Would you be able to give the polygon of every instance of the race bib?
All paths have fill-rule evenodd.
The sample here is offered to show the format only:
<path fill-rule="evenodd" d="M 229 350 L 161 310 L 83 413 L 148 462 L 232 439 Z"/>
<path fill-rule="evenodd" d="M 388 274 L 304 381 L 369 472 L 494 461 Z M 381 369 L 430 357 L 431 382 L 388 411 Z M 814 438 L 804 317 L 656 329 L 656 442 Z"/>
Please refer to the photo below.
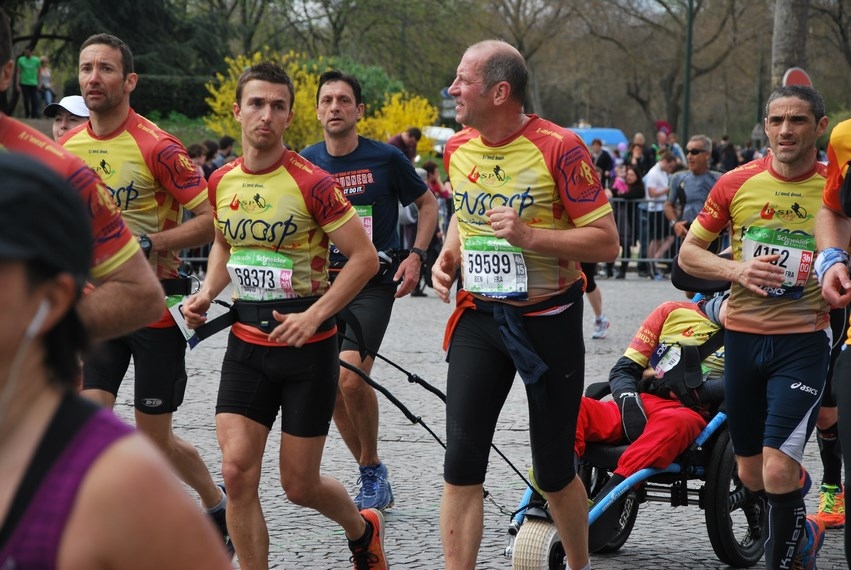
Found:
<path fill-rule="evenodd" d="M 673 345 L 659 344 L 650 359 L 650 365 L 654 371 L 657 378 L 663 378 L 664 374 L 672 369 L 680 362 L 682 350 L 679 345 Z"/>
<path fill-rule="evenodd" d="M 467 291 L 494 298 L 524 300 L 528 299 L 527 270 L 522 250 L 509 244 L 505 239 L 493 237 L 479 236 L 467 239 L 464 244 L 464 270 L 463 279 L 464 287 Z"/>
<path fill-rule="evenodd" d="M 768 228 L 758 227 L 749 227 L 742 238 L 742 254 L 745 261 L 764 255 L 780 255 L 779 259 L 772 263 L 784 269 L 784 280 L 782 286 L 777 288 L 763 287 L 770 297 L 780 297 L 796 299 L 802 296 L 810 274 L 815 257 L 816 244 L 813 236 L 805 234 L 792 234 L 786 231 L 780 231 Z"/>
<path fill-rule="evenodd" d="M 242 249 L 232 253 L 227 265 L 227 269 L 238 298 L 247 301 L 266 301 L 293 298 L 297 296 L 293 289 L 292 282 L 293 261 L 286 255 L 268 250 L 252 249 Z"/>
<path fill-rule="evenodd" d="M 372 205 L 353 205 L 354 210 L 361 220 L 364 228 L 371 242 L 373 238 L 373 216 L 372 212 L 373 208 Z M 330 249 L 332 253 L 342 255 L 339 249 L 332 243 Z"/>
<path fill-rule="evenodd" d="M 373 237 L 373 215 L 372 211 L 373 209 L 372 205 L 354 205 L 353 207 L 360 218 L 368 236 L 372 241 Z"/>

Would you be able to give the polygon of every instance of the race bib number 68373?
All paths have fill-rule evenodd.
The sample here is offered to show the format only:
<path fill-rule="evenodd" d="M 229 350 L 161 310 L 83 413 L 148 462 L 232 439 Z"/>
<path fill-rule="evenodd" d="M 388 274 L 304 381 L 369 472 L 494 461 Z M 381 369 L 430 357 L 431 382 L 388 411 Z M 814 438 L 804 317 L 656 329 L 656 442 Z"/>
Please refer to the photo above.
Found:
<path fill-rule="evenodd" d="M 292 273 L 293 263 L 291 259 L 285 255 L 267 250 L 246 249 L 233 252 L 227 264 L 227 269 L 233 285 L 239 299 L 247 301 L 261 301 L 276 300 L 296 297 L 292 284 Z"/>

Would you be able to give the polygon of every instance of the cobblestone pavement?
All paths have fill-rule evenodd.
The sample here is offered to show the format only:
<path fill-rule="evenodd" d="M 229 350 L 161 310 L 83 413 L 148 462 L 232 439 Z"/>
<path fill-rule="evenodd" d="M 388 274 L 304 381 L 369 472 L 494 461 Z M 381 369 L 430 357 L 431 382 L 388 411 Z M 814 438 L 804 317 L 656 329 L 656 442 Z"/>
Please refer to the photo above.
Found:
<path fill-rule="evenodd" d="M 423 427 L 413 424 L 386 398 L 380 395 L 380 454 L 388 466 L 397 505 L 386 512 L 386 548 L 391 565 L 398 569 L 430 569 L 443 567 L 437 520 L 442 483 L 443 448 Z M 261 499 L 270 534 L 270 567 L 294 569 L 350 569 L 349 555 L 341 528 L 317 514 L 288 503 L 279 483 L 277 460 L 280 435 L 278 423 L 269 438 L 261 487 Z M 703 511 L 695 506 L 674 508 L 657 502 L 642 504 L 635 527 L 627 543 L 616 554 L 592 556 L 594 569 L 652 568 L 656 570 L 688 568 L 725 568 L 714 554 L 706 532 Z M 664 300 L 685 298 L 666 281 L 655 282 L 631 275 L 625 280 L 599 279 L 605 311 L 612 323 L 606 339 L 592 341 L 593 314 L 585 303 L 586 383 L 603 380 L 648 312 Z M 441 390 L 445 389 L 446 367 L 442 346 L 444 325 L 451 310 L 428 290 L 428 297 L 397 300 L 381 354 Z M 174 415 L 175 430 L 198 447 L 216 479 L 220 477 L 220 455 L 215 438 L 214 403 L 227 334 L 222 332 L 191 351 L 186 358 L 190 382 L 183 407 Z M 511 561 L 502 555 L 508 541 L 509 514 L 521 497 L 525 484 L 505 461 L 492 453 L 486 487 L 490 494 L 485 506 L 485 526 L 477 569 L 511 569 Z M 407 374 L 379 360 L 371 376 L 394 395 L 442 439 L 444 432 L 444 405 L 438 397 L 408 380 Z M 529 463 L 526 403 L 519 378 L 504 408 L 494 442 L 514 466 L 525 473 Z M 355 494 L 358 468 L 333 427 L 323 459 L 323 473 L 336 477 Z M 842 551 L 842 530 L 828 530 L 818 568 L 847 568 Z M 821 465 L 814 440 L 807 448 L 807 466 L 813 477 L 814 489 L 806 499 L 809 512 L 817 510 Z M 115 411 L 132 421 L 132 381 L 123 385 Z"/>

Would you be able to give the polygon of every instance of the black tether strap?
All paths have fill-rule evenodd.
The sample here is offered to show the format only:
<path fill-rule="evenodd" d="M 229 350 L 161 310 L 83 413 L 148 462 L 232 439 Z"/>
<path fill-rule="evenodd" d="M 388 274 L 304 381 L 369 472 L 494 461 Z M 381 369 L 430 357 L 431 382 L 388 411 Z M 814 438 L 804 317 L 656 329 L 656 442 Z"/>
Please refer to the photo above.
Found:
<path fill-rule="evenodd" d="M 254 326 L 267 333 L 272 331 L 278 323 L 271 314 L 273 310 L 283 313 L 303 312 L 317 299 L 312 297 L 296 300 L 290 300 L 284 305 L 268 302 L 253 302 L 235 301 L 232 305 L 220 300 L 213 301 L 229 309 L 226 313 L 194 329 L 199 342 L 227 328 L 236 322 L 241 322 Z M 362 360 L 368 355 L 359 321 L 348 308 L 344 308 L 334 317 L 323 322 L 318 331 L 327 330 L 335 324 L 335 318 L 341 320 L 351 329 L 357 340 L 355 341 L 360 348 L 359 353 Z M 294 303 L 289 301 L 304 301 Z"/>
<path fill-rule="evenodd" d="M 413 423 L 420 423 L 436 440 L 445 450 L 445 444 L 424 424 L 419 416 L 414 416 L 391 392 L 374 381 L 363 371 L 341 360 L 341 366 L 353 371 L 371 386 L 380 392 L 399 408 L 406 417 Z M 427 382 L 418 375 L 408 371 L 376 351 L 366 349 L 367 353 L 375 358 L 383 361 L 406 375 L 410 383 L 414 383 L 419 385 L 435 395 L 445 403 L 447 397 L 441 390 Z M 524 474 L 519 471 L 507 457 L 495 444 L 491 443 L 491 447 L 521 479 L 528 487 L 532 486 Z M 345 339 L 358 344 L 363 347 L 358 341 L 345 335 L 340 335 Z"/>
<path fill-rule="evenodd" d="M 179 277 L 181 278 L 165 279 L 160 280 L 160 283 L 164 290 L 166 296 L 177 295 L 182 295 L 184 296 L 192 294 L 192 286 L 193 280 L 189 277 Z"/>

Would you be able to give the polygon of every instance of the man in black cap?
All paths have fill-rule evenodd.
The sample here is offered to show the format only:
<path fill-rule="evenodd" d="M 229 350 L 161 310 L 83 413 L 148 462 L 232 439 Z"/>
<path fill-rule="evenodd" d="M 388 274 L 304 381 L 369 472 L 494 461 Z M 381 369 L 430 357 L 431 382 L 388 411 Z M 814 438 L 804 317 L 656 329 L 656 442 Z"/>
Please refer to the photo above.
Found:
<path fill-rule="evenodd" d="M 136 242 L 114 205 L 107 187 L 82 161 L 37 131 L 7 116 L 0 112 L 0 153 L 5 151 L 21 153 L 37 159 L 67 179 L 86 201 L 93 232 L 94 253 L 91 262 L 91 277 L 96 286 L 81 299 L 78 307 L 83 323 L 95 340 L 103 340 L 124 334 L 156 319 L 165 307 L 162 290 Z M 9 23 L 4 13 L 0 9 L 0 91 L 5 91 L 10 85 L 14 72 Z"/>

